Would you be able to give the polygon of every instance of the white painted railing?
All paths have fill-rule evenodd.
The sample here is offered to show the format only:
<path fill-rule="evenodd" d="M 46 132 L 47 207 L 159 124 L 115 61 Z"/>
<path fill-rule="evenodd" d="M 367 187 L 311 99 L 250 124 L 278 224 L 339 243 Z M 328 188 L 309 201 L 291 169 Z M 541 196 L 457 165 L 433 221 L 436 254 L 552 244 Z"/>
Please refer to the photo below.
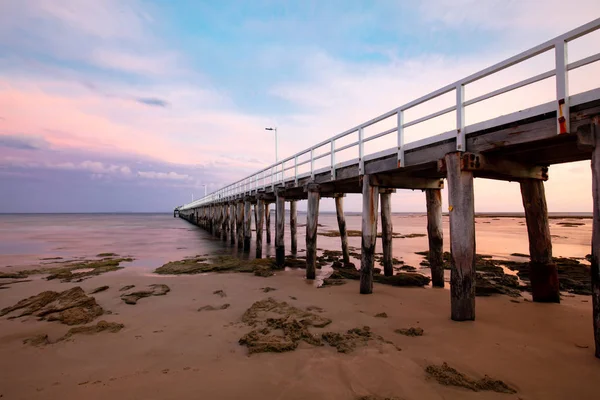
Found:
<path fill-rule="evenodd" d="M 465 107 L 469 106 L 552 77 L 556 77 L 556 94 L 554 105 L 557 115 L 557 130 L 558 134 L 569 132 L 569 97 L 567 72 L 600 61 L 600 52 L 569 64 L 567 54 L 567 43 L 600 29 L 600 18 L 599 18 L 573 30 L 501 62 L 428 94 L 341 133 L 276 163 L 256 173 L 218 190 L 200 199 L 180 207 L 183 211 L 217 201 L 222 201 L 237 195 L 259 191 L 293 181 L 297 184 L 298 180 L 309 176 L 313 178 L 317 172 L 322 174 L 323 170 L 315 171 L 315 161 L 329 156 L 330 171 L 332 180 L 336 178 L 336 169 L 344 166 L 359 163 L 359 175 L 364 173 L 365 154 L 364 143 L 396 133 L 398 146 L 382 153 L 397 155 L 398 167 L 404 167 L 404 154 L 406 150 L 429 145 L 452 138 L 456 139 L 456 150 L 466 151 L 465 136 L 469 127 L 465 127 Z M 537 56 L 550 50 L 554 50 L 555 65 L 553 69 L 495 90 L 466 101 L 464 99 L 465 86 L 473 83 Z M 452 131 L 430 137 L 404 145 L 404 129 L 452 112 L 456 112 L 456 128 Z M 411 121 L 404 123 L 404 116 L 406 111 L 451 92 L 455 93 L 456 101 L 454 105 Z M 365 137 L 364 130 L 372 125 L 396 116 L 396 127 Z M 336 164 L 336 153 L 356 147 L 358 145 L 358 159 Z M 356 135 L 356 141 L 336 148 L 336 140 Z M 314 151 L 328 144 L 330 151 L 316 155 Z M 298 168 L 308 164 L 309 172 L 299 173 Z M 498 121 L 496 125 L 487 122 L 487 128 L 499 125 L 504 121 Z M 308 156 L 306 160 L 299 162 L 301 156 Z"/>

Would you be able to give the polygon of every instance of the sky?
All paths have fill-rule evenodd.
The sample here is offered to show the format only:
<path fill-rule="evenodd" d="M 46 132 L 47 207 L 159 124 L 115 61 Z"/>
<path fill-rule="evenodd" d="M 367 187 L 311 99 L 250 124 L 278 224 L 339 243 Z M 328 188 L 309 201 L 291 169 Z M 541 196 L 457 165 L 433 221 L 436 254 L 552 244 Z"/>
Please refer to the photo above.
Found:
<path fill-rule="evenodd" d="M 263 128 L 277 126 L 280 158 L 289 156 L 374 117 L 600 16 L 598 0 L 558 1 L 527 0 L 317 1 L 86 0 L 0 0 L 0 212 L 167 212 L 204 194 L 241 179 L 275 162 L 274 135 Z M 590 162 L 552 166 L 546 188 L 549 211 L 592 211 Z M 466 110 L 467 124 L 555 99 L 552 80 Z M 476 211 L 523 211 L 518 184 L 475 179 Z M 553 59 L 546 54 L 466 90 L 471 97 L 552 68 Z M 571 94 L 600 87 L 600 69 L 596 63 L 569 77 Z M 399 190 L 393 197 L 393 212 L 425 211 L 424 193 Z M 600 51 L 599 31 L 569 46 L 569 62 Z M 446 131 L 454 116 L 408 131 L 405 142 Z M 345 204 L 348 211 L 360 211 L 360 195 L 349 195 Z M 384 140 L 365 150 L 369 153 L 393 146 Z M 331 212 L 334 203 L 324 199 L 320 209 Z"/>

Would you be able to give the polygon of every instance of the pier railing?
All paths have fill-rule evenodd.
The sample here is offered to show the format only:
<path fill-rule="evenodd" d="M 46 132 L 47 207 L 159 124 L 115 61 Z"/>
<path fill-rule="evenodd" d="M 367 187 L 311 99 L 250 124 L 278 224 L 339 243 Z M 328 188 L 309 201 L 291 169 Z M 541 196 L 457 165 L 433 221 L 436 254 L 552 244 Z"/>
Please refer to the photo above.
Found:
<path fill-rule="evenodd" d="M 215 191 L 204 197 L 179 208 L 184 210 L 247 193 L 263 190 L 291 182 L 297 183 L 299 179 L 330 171 L 332 180 L 336 180 L 336 169 L 349 165 L 358 164 L 360 174 L 364 174 L 364 162 L 384 155 L 396 154 L 398 167 L 404 167 L 404 151 L 455 138 L 457 151 L 466 151 L 465 135 L 469 132 L 469 126 L 465 126 L 465 108 L 483 101 L 550 78 L 555 77 L 556 96 L 549 110 L 546 103 L 538 106 L 537 115 L 556 110 L 557 120 L 557 134 L 569 132 L 569 107 L 568 72 L 595 62 L 600 61 L 600 52 L 573 62 L 568 63 L 567 46 L 569 42 L 600 29 L 600 17 L 573 30 L 451 84 L 369 120 L 282 160 L 249 176 Z M 549 51 L 554 51 L 554 68 L 465 101 L 465 87 Z M 405 144 L 405 129 L 454 112 L 456 117 L 456 129 Z M 424 116 L 405 122 L 406 111 L 450 93 L 454 94 L 455 104 Z M 394 134 L 398 146 L 381 152 L 365 154 L 365 143 Z M 365 129 L 387 120 L 394 120 L 394 127 L 366 136 Z M 349 149 L 357 149 L 358 158 L 336 164 L 336 154 Z M 485 122 L 486 129 L 506 123 L 498 118 Z M 328 160 L 328 167 L 316 169 L 315 162 L 323 159 Z M 338 146 L 335 142 L 345 138 L 351 142 Z"/>

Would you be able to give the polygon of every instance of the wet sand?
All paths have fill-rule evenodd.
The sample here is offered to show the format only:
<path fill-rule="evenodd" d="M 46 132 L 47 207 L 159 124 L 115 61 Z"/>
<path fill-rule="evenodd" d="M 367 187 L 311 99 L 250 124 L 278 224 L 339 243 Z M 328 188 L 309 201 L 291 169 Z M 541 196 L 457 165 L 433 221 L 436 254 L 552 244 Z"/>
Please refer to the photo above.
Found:
<path fill-rule="evenodd" d="M 123 270 L 98 276 L 78 284 L 36 279 L 1 292 L 0 308 L 12 305 L 22 298 L 47 290 L 61 291 L 80 284 L 87 292 L 106 284 L 109 289 L 94 295 L 100 306 L 114 313 L 97 318 L 126 324 L 120 332 L 75 337 L 69 341 L 38 347 L 22 344 L 23 339 L 46 332 L 52 341 L 68 331 L 67 326 L 28 318 L 23 321 L 0 318 L 0 395 L 7 399 L 193 399 L 201 398 L 214 399 L 354 399 L 359 396 L 373 395 L 411 399 L 515 398 L 532 399 L 596 399 L 600 362 L 592 356 L 591 309 L 586 296 L 565 297 L 561 304 L 536 304 L 522 300 L 517 304 L 504 295 L 477 299 L 477 321 L 458 323 L 449 320 L 449 291 L 442 289 L 395 288 L 376 284 L 373 296 L 358 295 L 358 282 L 351 281 L 342 286 L 318 289 L 302 279 L 303 271 L 284 271 L 266 279 L 245 274 L 215 274 L 169 277 L 160 277 Z M 323 316 L 333 319 L 330 329 L 343 330 L 365 325 L 402 349 L 383 343 L 374 343 L 348 354 L 341 354 L 331 347 L 315 347 L 302 343 L 297 350 L 286 353 L 249 354 L 237 340 L 251 329 L 239 321 L 252 302 L 271 297 L 301 308 L 313 305 L 324 308 Z M 466 389 L 442 386 L 425 375 L 426 366 L 444 362 L 476 379 L 486 375 L 502 380 L 519 392 L 515 395 L 470 391 Z M 119 288 L 130 283 L 141 288 L 154 283 L 167 283 L 172 290 L 166 296 L 143 298 L 136 305 L 127 305 L 120 298 Z M 409 337 L 397 334 L 394 329 L 412 327 L 422 327 L 426 333 L 420 337 Z M 205 312 L 196 311 L 202 306 L 226 303 L 232 304 L 228 309 Z M 277 289 L 266 294 L 262 290 L 266 285 Z M 212 294 L 223 289 L 227 298 Z M 375 318 L 384 311 L 389 318 Z"/>
<path fill-rule="evenodd" d="M 38 334 L 48 334 L 51 343 L 62 337 L 71 327 L 55 322 L 39 321 L 34 316 L 11 320 L 0 316 L 0 398 L 5 399 L 261 399 L 356 399 L 366 395 L 403 399 L 565 399 L 596 399 L 600 362 L 593 355 L 590 296 L 564 294 L 561 304 L 533 304 L 528 293 L 517 299 L 502 295 L 477 298 L 477 321 L 456 323 L 450 320 L 450 293 L 447 289 L 393 287 L 375 284 L 373 295 L 358 295 L 358 280 L 339 286 L 319 288 L 304 279 L 304 270 L 279 271 L 267 278 L 239 273 L 162 276 L 151 272 L 167 261 L 204 253 L 236 254 L 238 249 L 215 239 L 195 226 L 171 216 L 144 216 L 84 217 L 62 216 L 43 219 L 36 217 L 0 217 L 0 272 L 16 272 L 44 262 L 39 259 L 58 256 L 69 259 L 111 252 L 136 258 L 121 270 L 104 273 L 79 282 L 46 281 L 42 275 L 30 276 L 31 281 L 9 285 L 0 291 L 0 309 L 46 290 L 63 291 L 80 285 L 87 293 L 104 285 L 110 288 L 92 295 L 104 310 L 112 312 L 96 318 L 89 326 L 103 320 L 126 325 L 119 332 L 78 335 L 53 344 L 36 347 L 22 342 Z M 253 328 L 241 322 L 242 315 L 254 302 L 271 297 L 302 309 L 315 305 L 325 310 L 321 315 L 333 321 L 326 329 L 340 332 L 369 325 L 373 333 L 393 343 L 374 341 L 346 355 L 330 346 L 317 347 L 301 342 L 295 352 L 248 354 L 248 349 L 237 342 Z M 523 217 L 477 217 L 477 253 L 491 254 L 498 259 L 512 259 L 511 253 L 527 253 L 526 230 Z M 426 375 L 426 366 L 445 363 L 476 380 L 487 374 L 517 390 L 516 394 L 481 392 L 441 385 Z M 573 221 L 568 218 L 551 220 L 555 256 L 584 257 L 589 251 L 591 220 L 579 220 L 585 225 L 565 226 L 558 223 Z M 427 249 L 427 237 L 394 240 L 394 255 L 426 274 L 429 269 L 418 266 L 423 258 L 413 252 Z M 136 305 L 124 304 L 120 287 L 135 284 L 133 291 L 146 289 L 151 284 L 167 284 L 171 289 L 166 295 L 141 298 Z M 394 216 L 395 233 L 426 233 L 423 215 Z M 324 249 L 339 250 L 339 238 L 318 237 L 318 246 Z M 424 328 L 423 337 L 400 336 L 395 329 Z M 335 229 L 335 215 L 323 214 L 321 231 Z M 348 229 L 359 229 L 360 217 L 348 216 Z M 320 279 L 332 271 L 326 267 L 317 271 Z M 361 238 L 350 238 L 350 245 L 359 247 Z M 303 228 L 299 228 L 299 243 L 302 249 Z M 265 248 L 265 255 L 274 254 L 273 246 Z M 264 293 L 266 286 L 278 289 Z M 214 294 L 221 289 L 227 297 Z M 385 312 L 388 318 L 374 317 Z M 447 236 L 447 217 L 443 219 Z"/>

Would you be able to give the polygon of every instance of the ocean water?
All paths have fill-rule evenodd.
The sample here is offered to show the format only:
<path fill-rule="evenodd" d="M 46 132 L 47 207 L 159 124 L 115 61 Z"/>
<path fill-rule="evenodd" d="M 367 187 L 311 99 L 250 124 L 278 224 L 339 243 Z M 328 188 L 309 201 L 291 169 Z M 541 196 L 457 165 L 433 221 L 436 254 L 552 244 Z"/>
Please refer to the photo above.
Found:
<path fill-rule="evenodd" d="M 7 265 L 15 270 L 43 262 L 42 258 L 57 257 L 68 259 L 79 257 L 92 257 L 99 253 L 110 252 L 134 257 L 135 261 L 125 265 L 130 272 L 141 271 L 147 273 L 166 262 L 193 255 L 222 253 L 237 255 L 241 257 L 254 257 L 256 232 L 253 232 L 252 248 L 249 253 L 243 253 L 234 245 L 216 238 L 203 229 L 170 214 L 32 214 L 0 215 L 0 270 L 7 271 Z M 498 259 L 515 259 L 511 253 L 528 253 L 528 242 L 525 220 L 522 216 L 507 216 L 488 215 L 476 217 L 476 243 L 477 253 L 491 255 Z M 579 218 L 572 216 L 551 216 L 551 229 L 554 256 L 571 257 L 583 257 L 590 252 L 592 218 Z M 424 258 L 414 253 L 428 248 L 427 236 L 392 240 L 394 256 L 428 274 L 429 270 L 418 265 Z M 394 214 L 393 218 L 394 232 L 404 234 L 426 234 L 426 216 L 422 214 Z M 319 217 L 319 232 L 338 229 L 335 213 L 321 213 Z M 298 213 L 298 255 L 304 255 L 306 213 Z M 341 250 L 340 237 L 329 237 L 318 235 L 318 249 Z M 266 245 L 266 233 L 263 233 L 263 257 L 274 256 L 274 210 L 271 219 L 272 244 Z M 350 213 L 346 217 L 348 230 L 361 230 L 361 216 Z M 444 249 L 449 252 L 448 217 L 444 215 Z M 290 250 L 289 219 L 286 214 L 286 255 Z M 361 237 L 349 237 L 349 245 L 360 249 Z M 378 239 L 376 251 L 381 252 L 381 243 Z M 565 227 L 564 223 L 583 224 Z M 353 260 L 358 267 L 361 261 Z M 325 268 L 320 275 L 328 273 Z"/>

